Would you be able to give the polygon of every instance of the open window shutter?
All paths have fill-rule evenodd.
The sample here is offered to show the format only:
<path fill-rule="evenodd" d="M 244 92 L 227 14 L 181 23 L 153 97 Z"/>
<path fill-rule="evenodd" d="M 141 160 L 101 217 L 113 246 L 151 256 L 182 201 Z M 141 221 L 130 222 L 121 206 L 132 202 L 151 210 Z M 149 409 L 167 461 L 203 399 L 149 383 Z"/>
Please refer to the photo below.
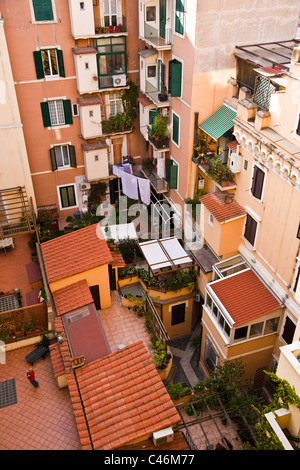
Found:
<path fill-rule="evenodd" d="M 257 227 L 257 223 L 248 213 L 247 215 L 245 229 L 244 235 L 251 245 L 254 246 L 256 231 Z"/>
<path fill-rule="evenodd" d="M 35 18 L 36 21 L 53 21 L 54 17 L 53 16 L 52 4 L 51 0 L 32 0 Z"/>
<path fill-rule="evenodd" d="M 77 167 L 76 158 L 75 150 L 75 146 L 71 145 L 68 146 L 69 150 L 70 164 L 71 167 L 75 168 Z"/>
<path fill-rule="evenodd" d="M 58 62 L 59 76 L 64 77 L 65 77 L 65 71 L 63 58 L 63 54 L 62 50 L 58 49 L 57 50 L 57 58 Z"/>
<path fill-rule="evenodd" d="M 256 166 L 254 168 L 253 178 L 252 183 L 251 192 L 253 196 L 259 199 L 261 199 L 263 185 L 264 177 L 265 176 L 263 171 L 261 170 Z"/>
<path fill-rule="evenodd" d="M 296 132 L 298 136 L 299 134 L 300 136 L 300 115 L 298 118 L 298 124 Z"/>
<path fill-rule="evenodd" d="M 57 168 L 57 163 L 56 158 L 55 149 L 54 147 L 49 150 L 50 154 L 50 159 L 51 163 L 52 171 L 55 171 Z"/>
<path fill-rule="evenodd" d="M 169 91 L 172 97 L 180 97 L 181 95 L 182 67 L 182 63 L 174 59 L 169 62 Z"/>
<path fill-rule="evenodd" d="M 63 105 L 65 117 L 65 124 L 71 124 L 73 123 L 72 112 L 71 105 L 71 101 L 69 100 L 63 100 Z"/>
<path fill-rule="evenodd" d="M 177 145 L 179 142 L 179 118 L 174 113 L 173 115 L 173 126 L 172 135 L 172 139 Z"/>
<path fill-rule="evenodd" d="M 175 31 L 180 34 L 183 35 L 184 31 L 184 13 L 185 1 L 183 0 L 176 0 L 176 4 L 175 21 Z"/>
<path fill-rule="evenodd" d="M 169 184 L 169 188 L 172 189 L 177 189 L 178 175 L 178 165 L 173 162 L 173 160 L 169 159 L 166 159 L 166 179 Z"/>
<path fill-rule="evenodd" d="M 44 127 L 49 127 L 51 126 L 51 122 L 50 118 L 48 102 L 42 102 L 41 104 L 40 102 L 41 108 L 43 121 Z"/>
<path fill-rule="evenodd" d="M 44 69 L 43 64 L 41 51 L 34 51 L 33 53 L 35 65 L 37 79 L 39 79 L 44 78 Z"/>

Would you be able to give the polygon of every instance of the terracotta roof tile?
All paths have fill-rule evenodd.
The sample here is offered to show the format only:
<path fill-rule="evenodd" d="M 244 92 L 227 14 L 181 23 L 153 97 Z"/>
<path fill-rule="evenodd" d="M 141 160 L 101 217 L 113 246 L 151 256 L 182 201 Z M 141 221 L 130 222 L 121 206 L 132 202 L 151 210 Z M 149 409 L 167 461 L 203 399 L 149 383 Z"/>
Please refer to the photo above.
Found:
<path fill-rule="evenodd" d="M 281 308 L 281 305 L 275 297 L 251 269 L 212 283 L 209 285 L 234 321 L 236 326 L 244 324 Z"/>
<path fill-rule="evenodd" d="M 105 450 L 115 449 L 130 442 L 154 432 L 164 427 L 171 426 L 181 420 L 172 401 L 164 386 L 142 341 L 140 341 L 107 356 L 90 363 L 75 371 L 94 448 Z M 76 392 L 69 390 L 72 402 L 78 398 Z M 139 399 L 131 393 L 134 386 Z M 88 439 L 86 432 L 82 434 L 81 439 Z M 151 378 L 147 387 L 144 384 Z M 143 404 L 137 406 L 138 401 Z M 162 412 L 161 405 L 165 405 Z M 79 413 L 76 420 L 82 415 Z M 160 405 L 160 411 L 156 411 Z"/>
<path fill-rule="evenodd" d="M 94 302 L 89 288 L 86 280 L 82 280 L 77 282 L 53 292 L 52 292 L 54 303 L 56 308 L 56 312 L 58 316 L 76 309 Z"/>
<path fill-rule="evenodd" d="M 47 276 L 50 283 L 96 267 L 114 261 L 112 256 L 98 224 L 93 225 L 83 228 L 57 238 L 48 241 L 41 244 L 41 248 Z"/>
<path fill-rule="evenodd" d="M 246 216 L 246 212 L 244 208 L 238 204 L 235 200 L 230 198 L 225 197 L 229 195 L 226 193 L 217 192 L 213 193 L 209 193 L 201 197 L 200 200 L 204 205 L 220 223 L 243 216 Z"/>
<path fill-rule="evenodd" d="M 231 141 L 233 142 L 230 142 L 226 144 L 229 149 L 233 152 L 236 153 L 237 148 L 239 145 L 240 144 L 236 141 Z"/>

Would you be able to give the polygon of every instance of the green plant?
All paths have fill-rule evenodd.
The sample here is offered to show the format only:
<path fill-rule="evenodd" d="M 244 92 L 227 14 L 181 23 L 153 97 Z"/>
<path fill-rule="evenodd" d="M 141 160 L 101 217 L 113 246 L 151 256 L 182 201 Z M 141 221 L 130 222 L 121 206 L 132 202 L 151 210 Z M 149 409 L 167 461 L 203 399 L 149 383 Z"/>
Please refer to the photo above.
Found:
<path fill-rule="evenodd" d="M 155 115 L 149 134 L 150 137 L 158 138 L 160 140 L 164 140 L 168 138 L 169 136 L 169 130 L 167 124 L 168 117 L 166 116 L 161 116 L 163 115 L 159 113 Z"/>
<path fill-rule="evenodd" d="M 122 132 L 131 130 L 133 126 L 132 123 L 130 115 L 126 112 L 121 112 L 123 113 L 118 113 L 115 115 L 111 115 L 108 120 L 104 120 L 101 122 L 102 126 L 102 130 L 104 134 L 109 134 L 117 132 Z"/>
<path fill-rule="evenodd" d="M 172 400 L 178 399 L 179 398 L 187 394 L 190 390 L 188 387 L 184 387 L 180 382 L 176 384 L 170 383 L 169 385 L 168 383 L 167 390 Z"/>
<path fill-rule="evenodd" d="M 134 119 L 137 115 L 137 107 L 138 89 L 137 85 L 131 80 L 128 80 L 128 82 L 129 88 L 125 90 L 124 91 L 121 96 L 121 97 L 123 104 L 123 108 L 125 112 L 131 118 L 129 119 Z"/>
<path fill-rule="evenodd" d="M 153 358 L 156 368 L 162 368 L 167 357 L 167 348 L 159 341 L 161 340 L 156 340 L 155 342 Z"/>

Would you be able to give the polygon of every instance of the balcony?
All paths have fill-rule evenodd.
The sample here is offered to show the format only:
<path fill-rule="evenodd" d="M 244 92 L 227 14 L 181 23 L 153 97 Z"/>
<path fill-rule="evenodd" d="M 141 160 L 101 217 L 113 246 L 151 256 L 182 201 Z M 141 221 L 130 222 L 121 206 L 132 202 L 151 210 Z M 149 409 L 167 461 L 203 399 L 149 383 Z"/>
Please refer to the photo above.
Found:
<path fill-rule="evenodd" d="M 141 38 L 143 39 L 150 45 L 154 47 L 158 50 L 171 50 L 172 46 L 172 29 L 166 25 L 164 31 L 164 37 L 160 37 L 160 30 L 150 25 L 146 22 L 144 24 L 144 36 Z"/>
<path fill-rule="evenodd" d="M 157 175 L 156 170 L 152 169 L 147 169 L 145 168 L 141 170 L 144 176 L 150 180 L 150 183 L 158 195 L 159 194 L 168 192 L 169 188 L 167 181 L 163 178 Z"/>
<path fill-rule="evenodd" d="M 98 37 L 110 35 L 114 35 L 123 34 L 127 32 L 127 27 L 126 18 L 125 16 L 119 17 L 113 15 L 111 19 L 111 24 L 108 17 L 104 17 L 99 19 L 95 19 L 95 35 Z"/>
<path fill-rule="evenodd" d="M 148 138 L 157 151 L 165 151 L 169 150 L 170 140 L 170 133 L 167 122 L 169 117 L 163 115 L 159 113 L 154 118 L 152 125 L 148 127 Z"/>
<path fill-rule="evenodd" d="M 139 34 L 140 38 L 158 50 L 171 50 L 172 46 L 172 30 L 171 26 L 172 8 L 171 2 L 166 1 L 164 6 L 162 2 L 158 7 L 158 2 L 153 0 L 152 5 L 147 2 L 143 1 L 140 9 L 139 10 Z"/>
<path fill-rule="evenodd" d="M 236 184 L 234 180 L 234 174 L 227 165 L 223 163 L 223 162 L 219 156 L 213 152 L 206 152 L 193 158 L 194 163 L 197 163 L 199 169 L 204 175 L 213 180 L 215 184 L 220 191 L 227 191 L 236 188 Z"/>

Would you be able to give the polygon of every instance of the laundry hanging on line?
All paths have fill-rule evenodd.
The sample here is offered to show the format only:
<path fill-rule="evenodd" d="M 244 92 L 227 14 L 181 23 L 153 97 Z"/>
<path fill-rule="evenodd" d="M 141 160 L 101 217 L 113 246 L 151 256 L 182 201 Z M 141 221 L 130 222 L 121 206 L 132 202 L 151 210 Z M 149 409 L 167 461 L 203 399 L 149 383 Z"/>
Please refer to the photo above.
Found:
<path fill-rule="evenodd" d="M 113 174 L 117 176 L 121 179 L 122 183 L 122 191 L 124 195 L 131 198 L 136 200 L 139 199 L 145 204 L 148 205 L 150 204 L 150 181 L 147 179 L 138 177 L 133 175 L 132 168 L 131 164 L 122 164 L 118 165 L 113 165 Z"/>

